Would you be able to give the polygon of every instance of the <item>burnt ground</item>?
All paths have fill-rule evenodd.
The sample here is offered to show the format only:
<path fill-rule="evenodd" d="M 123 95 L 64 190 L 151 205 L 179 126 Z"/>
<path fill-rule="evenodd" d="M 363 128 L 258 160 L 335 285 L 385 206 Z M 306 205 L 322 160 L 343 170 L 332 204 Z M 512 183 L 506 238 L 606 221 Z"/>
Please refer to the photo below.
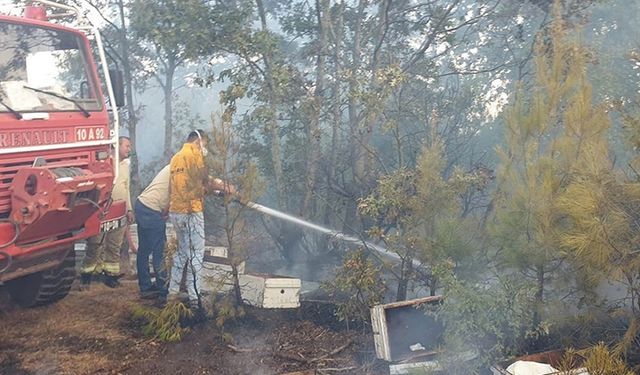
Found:
<path fill-rule="evenodd" d="M 5 291 L 0 287 L 0 374 L 265 374 L 388 374 L 387 366 L 375 360 L 372 336 L 359 330 L 348 331 L 332 318 L 332 306 L 305 302 L 300 309 L 270 310 L 248 308 L 246 318 L 225 324 L 228 342 L 223 341 L 221 333 L 212 320 L 193 326 L 180 343 L 166 343 L 145 337 L 132 319 L 131 312 L 134 307 L 144 304 L 138 297 L 136 283 L 129 281 L 119 288 L 110 289 L 102 285 L 92 285 L 91 290 L 81 292 L 74 289 L 69 296 L 54 305 L 30 309 L 22 309 L 10 303 Z"/>

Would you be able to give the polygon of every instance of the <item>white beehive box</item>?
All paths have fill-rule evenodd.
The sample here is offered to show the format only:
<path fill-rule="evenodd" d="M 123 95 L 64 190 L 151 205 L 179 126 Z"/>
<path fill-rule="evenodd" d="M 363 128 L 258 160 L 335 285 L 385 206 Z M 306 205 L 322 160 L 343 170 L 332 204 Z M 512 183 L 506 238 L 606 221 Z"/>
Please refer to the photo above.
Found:
<path fill-rule="evenodd" d="M 555 368 L 560 367 L 565 352 L 561 350 L 553 350 L 550 351 L 521 356 L 504 362 L 492 365 L 490 369 L 493 375 L 513 375 L 508 371 L 506 370 L 509 366 L 517 361 L 522 361 L 533 362 L 541 364 L 547 364 Z M 588 370 L 581 366 L 583 366 L 585 359 L 579 355 L 574 358 L 575 362 L 575 368 L 568 371 L 555 371 L 547 372 L 539 375 L 589 375 Z"/>
<path fill-rule="evenodd" d="M 247 303 L 253 306 L 264 308 L 296 308 L 300 306 L 300 298 L 301 280 L 296 278 L 292 278 L 280 276 L 253 274 L 244 274 L 239 277 L 242 298 Z"/>
<path fill-rule="evenodd" d="M 442 324 L 433 316 L 442 300 L 442 296 L 434 296 L 373 306 L 370 311 L 377 358 L 390 362 L 389 371 L 391 375 L 422 373 L 448 373 L 439 359 L 441 351 L 444 330 Z M 466 362 L 474 359 L 478 355 L 474 349 L 462 352 L 451 353 L 447 355 L 455 355 L 457 360 Z"/>
<path fill-rule="evenodd" d="M 238 266 L 238 276 L 242 299 L 249 305 L 264 308 L 296 308 L 300 306 L 301 279 L 280 276 L 259 274 L 245 274 L 245 262 L 241 262 Z M 216 246 L 206 246 L 203 262 L 202 276 L 203 280 L 202 289 L 213 293 L 230 291 L 233 287 L 233 282 L 231 262 L 228 258 L 228 251 L 226 247 Z"/>
<path fill-rule="evenodd" d="M 216 273 L 231 273 L 232 271 L 231 261 L 228 257 L 228 248 L 221 246 L 205 246 L 205 249 L 203 262 L 204 268 L 212 271 Z M 245 270 L 246 262 L 242 261 L 237 266 L 238 270 L 238 274 L 244 274 Z"/>
<path fill-rule="evenodd" d="M 205 250 L 204 252 L 206 256 L 210 256 L 224 258 L 228 258 L 228 251 L 227 247 L 221 246 L 205 246 Z"/>
<path fill-rule="evenodd" d="M 227 247 L 217 246 L 205 246 L 205 252 L 203 261 L 202 276 L 203 282 L 202 289 L 211 292 L 227 292 L 233 288 L 233 282 L 231 261 L 227 258 L 228 252 Z M 241 275 L 245 272 L 245 262 L 243 261 L 238 266 L 238 274 Z"/>
<path fill-rule="evenodd" d="M 434 354 L 441 342 L 441 336 L 443 332 L 443 327 L 435 318 L 426 314 L 425 308 L 430 305 L 436 307 L 442 300 L 442 296 L 434 296 L 373 306 L 370 311 L 377 358 L 392 362 L 404 360 L 408 358 Z M 412 351 L 411 346 L 419 344 L 422 349 Z"/>

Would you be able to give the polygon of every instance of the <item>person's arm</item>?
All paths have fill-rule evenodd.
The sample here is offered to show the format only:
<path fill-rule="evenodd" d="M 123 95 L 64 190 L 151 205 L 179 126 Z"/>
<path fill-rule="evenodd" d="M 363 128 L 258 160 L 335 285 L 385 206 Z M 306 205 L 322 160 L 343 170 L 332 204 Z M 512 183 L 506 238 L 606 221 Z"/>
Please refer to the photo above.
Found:
<path fill-rule="evenodd" d="M 211 176 L 208 176 L 207 189 L 208 193 L 221 192 L 228 194 L 236 194 L 237 190 L 235 186 L 229 183 L 218 178 L 215 178 Z"/>
<path fill-rule="evenodd" d="M 135 217 L 133 211 L 133 206 L 131 201 L 130 186 L 130 174 L 129 163 L 126 163 L 126 167 L 124 172 L 125 172 L 124 179 L 124 184 L 126 193 L 127 215 L 127 219 L 129 224 L 134 223 Z"/>

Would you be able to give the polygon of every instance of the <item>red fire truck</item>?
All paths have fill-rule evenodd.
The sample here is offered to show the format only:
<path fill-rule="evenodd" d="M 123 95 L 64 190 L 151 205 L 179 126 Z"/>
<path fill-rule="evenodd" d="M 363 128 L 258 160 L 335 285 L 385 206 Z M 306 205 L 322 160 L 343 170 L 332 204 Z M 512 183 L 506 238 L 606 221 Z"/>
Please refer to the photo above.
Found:
<path fill-rule="evenodd" d="M 110 198 L 117 165 L 118 114 L 115 107 L 122 102 L 122 83 L 112 79 L 97 28 L 90 24 L 81 9 L 44 0 L 37 6 L 27 6 L 23 17 L 0 16 L 0 281 L 18 304 L 29 307 L 54 302 L 66 296 L 75 277 L 75 242 L 124 225 L 126 208 L 123 201 L 114 201 Z M 94 41 L 104 79 L 100 79 L 92 53 L 90 39 Z M 111 111 L 103 98 L 102 89 L 107 90 Z M 77 23 L 71 28 L 69 19 Z M 53 23 L 54 18 L 63 21 Z"/>

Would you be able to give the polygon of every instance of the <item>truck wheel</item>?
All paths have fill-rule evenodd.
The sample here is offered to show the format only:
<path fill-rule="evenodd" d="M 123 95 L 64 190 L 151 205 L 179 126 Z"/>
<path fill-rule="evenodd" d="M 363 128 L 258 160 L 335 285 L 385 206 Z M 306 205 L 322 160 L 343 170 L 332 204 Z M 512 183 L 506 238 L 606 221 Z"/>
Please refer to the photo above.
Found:
<path fill-rule="evenodd" d="M 23 307 L 34 307 L 49 304 L 57 301 L 65 297 L 68 293 L 75 278 L 75 250 L 71 249 L 61 264 L 54 268 L 28 275 L 6 282 L 8 291 L 12 299 L 19 305 Z"/>

